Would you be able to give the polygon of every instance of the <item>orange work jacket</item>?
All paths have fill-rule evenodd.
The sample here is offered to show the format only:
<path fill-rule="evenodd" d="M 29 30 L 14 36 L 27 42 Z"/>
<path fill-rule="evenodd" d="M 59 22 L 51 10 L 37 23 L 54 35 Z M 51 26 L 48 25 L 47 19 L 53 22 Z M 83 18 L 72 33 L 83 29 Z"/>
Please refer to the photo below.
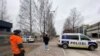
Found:
<path fill-rule="evenodd" d="M 22 36 L 12 35 L 11 34 L 10 39 L 11 47 L 13 54 L 19 54 L 20 53 L 20 49 L 18 48 L 18 44 L 22 43 L 23 41 L 21 37 Z"/>

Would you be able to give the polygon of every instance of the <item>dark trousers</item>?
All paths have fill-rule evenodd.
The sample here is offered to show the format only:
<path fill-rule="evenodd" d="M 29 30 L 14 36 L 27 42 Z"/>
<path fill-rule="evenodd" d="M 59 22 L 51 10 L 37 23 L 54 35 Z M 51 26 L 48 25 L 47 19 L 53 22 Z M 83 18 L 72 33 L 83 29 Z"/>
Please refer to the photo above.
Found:
<path fill-rule="evenodd" d="M 24 56 L 24 53 L 19 53 L 21 54 L 14 54 L 14 56 Z"/>
<path fill-rule="evenodd" d="M 48 42 L 44 42 L 46 46 L 47 44 L 48 46 Z"/>

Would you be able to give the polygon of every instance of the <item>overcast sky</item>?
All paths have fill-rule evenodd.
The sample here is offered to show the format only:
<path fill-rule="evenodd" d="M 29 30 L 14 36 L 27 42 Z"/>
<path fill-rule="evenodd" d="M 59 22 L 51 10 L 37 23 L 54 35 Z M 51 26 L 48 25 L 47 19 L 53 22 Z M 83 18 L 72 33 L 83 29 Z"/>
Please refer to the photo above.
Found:
<path fill-rule="evenodd" d="M 84 22 L 82 23 L 86 24 L 90 24 L 90 25 L 95 23 L 99 21 L 100 21 L 100 0 L 52 0 L 53 2 L 53 6 L 52 4 L 53 8 L 53 9 L 57 8 L 55 19 L 54 21 L 57 33 L 59 34 L 62 33 L 63 23 L 64 25 L 65 20 L 68 16 L 70 13 L 70 9 L 74 8 L 78 8 L 76 9 L 81 12 L 82 16 L 84 16 Z M 7 5 L 8 13 L 10 17 L 13 21 L 14 25 L 14 29 L 16 29 L 16 20 L 18 16 L 18 12 L 20 7 L 19 8 L 20 3 L 19 0 L 7 0 Z"/>

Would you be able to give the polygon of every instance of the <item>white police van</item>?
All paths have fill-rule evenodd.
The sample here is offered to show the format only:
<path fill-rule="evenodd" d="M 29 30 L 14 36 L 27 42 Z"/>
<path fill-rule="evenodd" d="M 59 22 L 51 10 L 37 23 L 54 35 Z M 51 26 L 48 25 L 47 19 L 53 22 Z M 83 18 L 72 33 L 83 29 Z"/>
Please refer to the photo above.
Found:
<path fill-rule="evenodd" d="M 70 47 L 84 48 L 88 48 L 88 49 L 93 51 L 94 50 L 99 47 L 98 46 L 98 45 L 96 41 L 94 40 L 92 40 L 88 37 L 82 34 L 78 33 L 65 33 L 61 35 L 59 41 L 58 46 L 65 48 L 63 49 Z"/>

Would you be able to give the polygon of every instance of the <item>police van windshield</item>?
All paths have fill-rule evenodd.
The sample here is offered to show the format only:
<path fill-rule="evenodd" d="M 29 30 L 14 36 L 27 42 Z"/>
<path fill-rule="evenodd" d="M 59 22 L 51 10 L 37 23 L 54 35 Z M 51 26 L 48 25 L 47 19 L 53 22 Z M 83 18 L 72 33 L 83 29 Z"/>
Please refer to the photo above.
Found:
<path fill-rule="evenodd" d="M 84 35 L 80 35 L 80 39 L 83 40 L 90 40 L 90 38 L 89 37 Z"/>

